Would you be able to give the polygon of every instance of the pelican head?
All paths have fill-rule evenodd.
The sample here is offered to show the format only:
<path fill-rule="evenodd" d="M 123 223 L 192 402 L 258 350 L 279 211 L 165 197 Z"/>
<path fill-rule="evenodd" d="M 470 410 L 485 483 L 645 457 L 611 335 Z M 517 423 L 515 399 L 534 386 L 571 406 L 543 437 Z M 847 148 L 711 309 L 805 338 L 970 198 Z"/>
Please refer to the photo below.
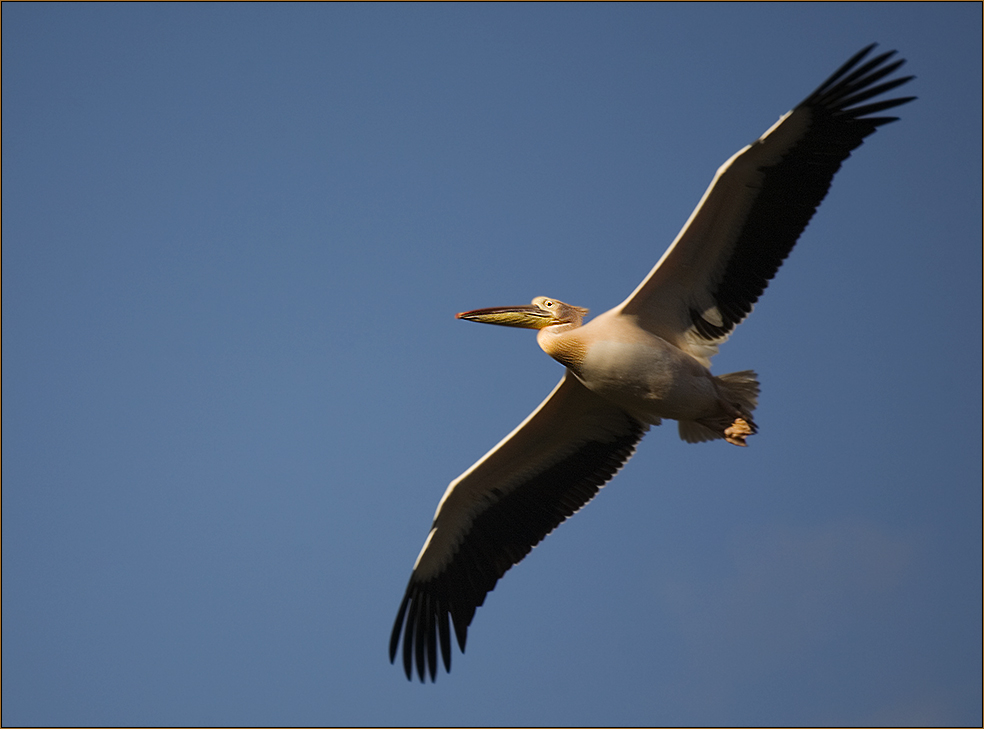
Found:
<path fill-rule="evenodd" d="M 567 304 L 556 299 L 541 296 L 534 298 L 530 305 L 486 308 L 456 314 L 456 318 L 484 323 L 534 329 L 542 329 L 555 325 L 567 325 L 580 326 L 584 316 L 588 313 L 588 309 Z"/>

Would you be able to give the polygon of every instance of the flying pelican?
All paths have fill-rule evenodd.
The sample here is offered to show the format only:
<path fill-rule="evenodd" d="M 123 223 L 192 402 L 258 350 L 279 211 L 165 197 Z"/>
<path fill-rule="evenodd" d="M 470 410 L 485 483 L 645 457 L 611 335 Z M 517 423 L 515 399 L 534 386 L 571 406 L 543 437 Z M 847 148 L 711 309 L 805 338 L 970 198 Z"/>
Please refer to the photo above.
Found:
<path fill-rule="evenodd" d="M 536 297 L 530 305 L 481 309 L 457 314 L 459 319 L 538 330 L 537 342 L 544 351 L 567 368 L 561 380 L 539 407 L 487 454 L 447 487 L 414 567 L 392 631 L 389 653 L 394 662 L 402 632 L 404 672 L 411 679 L 414 662 L 421 682 L 436 679 L 438 642 L 446 670 L 451 671 L 450 617 L 462 653 L 474 613 L 503 574 L 568 517 L 584 506 L 630 457 L 649 426 L 668 419 L 678 420 L 680 437 L 689 443 L 721 439 L 740 447 L 758 430 L 752 416 L 760 389 L 753 370 L 715 376 L 709 371 L 711 357 L 750 311 L 812 217 L 845 158 L 879 127 L 898 119 L 876 114 L 911 101 L 915 96 L 864 103 L 909 81 L 911 76 L 880 82 L 904 63 L 888 52 L 864 62 L 874 43 L 852 57 L 804 101 L 783 116 L 757 140 L 724 162 L 680 233 L 642 283 L 619 306 L 581 325 L 588 310 L 546 297 Z"/>

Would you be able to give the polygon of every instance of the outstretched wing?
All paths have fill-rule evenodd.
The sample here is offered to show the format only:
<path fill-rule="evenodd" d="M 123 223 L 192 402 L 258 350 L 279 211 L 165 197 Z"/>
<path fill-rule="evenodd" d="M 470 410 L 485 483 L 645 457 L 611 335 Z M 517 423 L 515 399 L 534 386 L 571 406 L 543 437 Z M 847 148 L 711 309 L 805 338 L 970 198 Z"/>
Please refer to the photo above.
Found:
<path fill-rule="evenodd" d="M 502 575 L 527 555 L 552 530 L 587 503 L 633 454 L 636 445 L 649 427 L 588 390 L 568 372 L 553 391 L 528 418 L 476 464 L 449 485 L 437 509 L 431 530 L 417 559 L 391 634 L 390 661 L 395 659 L 402 631 L 404 669 L 411 679 L 414 661 L 421 682 L 429 671 L 432 680 L 436 679 L 438 641 L 446 670 L 450 670 L 451 658 L 450 617 L 460 649 L 464 651 L 468 628 L 477 609 Z"/>
<path fill-rule="evenodd" d="M 857 53 L 805 100 L 778 120 L 761 138 L 738 152 L 722 166 L 677 238 L 642 283 L 615 311 L 637 316 L 640 325 L 689 352 L 708 366 L 718 347 L 750 311 L 798 239 L 829 189 L 833 177 L 849 154 L 880 126 L 898 119 L 879 113 L 909 102 L 915 97 L 893 98 L 872 103 L 868 101 L 909 81 L 911 76 L 881 81 L 905 62 L 901 60 L 889 62 L 895 52 L 887 52 L 864 62 L 874 44 Z"/>

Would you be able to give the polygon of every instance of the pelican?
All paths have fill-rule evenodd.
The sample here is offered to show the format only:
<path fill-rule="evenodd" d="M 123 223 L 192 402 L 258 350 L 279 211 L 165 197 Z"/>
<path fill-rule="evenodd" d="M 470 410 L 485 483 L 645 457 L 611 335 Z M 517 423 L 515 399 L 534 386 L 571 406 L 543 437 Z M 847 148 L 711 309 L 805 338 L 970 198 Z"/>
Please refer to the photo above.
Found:
<path fill-rule="evenodd" d="M 452 647 L 449 618 L 462 653 L 473 616 L 503 574 L 568 517 L 585 505 L 631 456 L 647 429 L 665 419 L 677 420 L 681 439 L 693 443 L 720 439 L 741 447 L 758 429 L 753 417 L 759 393 L 758 377 L 750 370 L 715 376 L 709 370 L 712 356 L 748 314 L 816 211 L 843 161 L 881 126 L 898 119 L 878 114 L 916 98 L 900 97 L 865 103 L 911 80 L 911 76 L 882 81 L 904 63 L 888 52 L 866 60 L 875 43 L 855 54 L 805 100 L 783 116 L 756 141 L 740 150 L 721 166 L 684 227 L 642 283 L 622 303 L 585 324 L 586 309 L 540 295 L 529 305 L 480 309 L 457 314 L 458 319 L 536 330 L 539 347 L 566 368 L 560 382 L 532 414 L 446 489 L 415 564 L 391 634 L 389 657 L 394 662 L 402 633 L 404 670 L 411 681 L 414 664 L 420 681 L 437 679 L 439 645 L 446 671 L 450 671 Z"/>

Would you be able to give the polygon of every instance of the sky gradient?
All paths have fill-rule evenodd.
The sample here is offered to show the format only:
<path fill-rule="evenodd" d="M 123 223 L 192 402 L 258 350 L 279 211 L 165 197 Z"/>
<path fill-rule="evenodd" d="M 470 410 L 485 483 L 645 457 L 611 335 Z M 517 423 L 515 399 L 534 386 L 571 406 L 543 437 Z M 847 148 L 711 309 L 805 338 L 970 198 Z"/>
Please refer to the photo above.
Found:
<path fill-rule="evenodd" d="M 513 724 L 972 725 L 981 723 L 981 8 L 980 4 L 160 5 L 3 4 L 3 19 L 3 725 L 477 725 Z M 474 617 L 467 650 L 434 685 L 410 684 L 386 656 L 390 625 L 444 487 L 524 418 L 558 381 L 562 369 L 539 350 L 530 332 L 456 322 L 454 312 L 550 296 L 603 313 L 639 284 L 690 214 L 719 165 L 759 135 L 860 48 L 875 40 L 905 58 L 915 100 L 849 158 L 789 260 L 714 362 L 715 373 L 755 368 L 763 389 L 750 448 L 680 442 L 674 425 L 652 429 L 627 467 L 596 498 L 506 575 Z"/>

